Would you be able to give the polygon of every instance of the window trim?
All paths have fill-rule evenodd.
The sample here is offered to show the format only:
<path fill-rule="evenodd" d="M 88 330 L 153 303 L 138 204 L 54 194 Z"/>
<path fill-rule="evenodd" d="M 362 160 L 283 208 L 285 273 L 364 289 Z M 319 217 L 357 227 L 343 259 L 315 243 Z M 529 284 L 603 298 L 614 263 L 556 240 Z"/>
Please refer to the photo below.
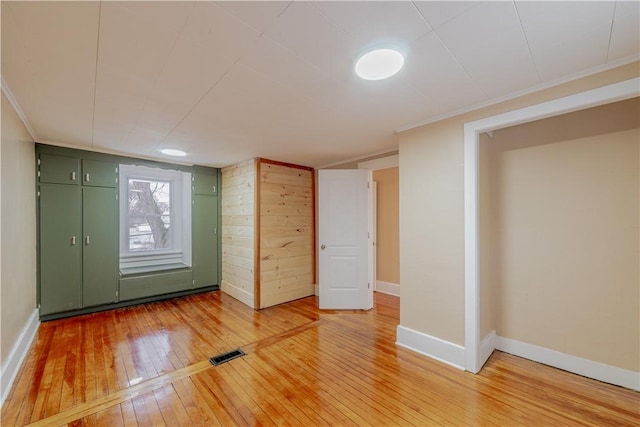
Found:
<path fill-rule="evenodd" d="M 120 224 L 119 231 L 119 256 L 121 269 L 135 267 L 171 265 L 179 263 L 191 266 L 191 173 L 136 165 L 120 164 L 119 169 Z M 170 198 L 170 211 L 171 219 L 170 234 L 170 248 L 144 251 L 129 251 L 129 239 L 128 184 L 130 179 L 139 179 L 155 181 L 166 181 L 171 183 Z"/>

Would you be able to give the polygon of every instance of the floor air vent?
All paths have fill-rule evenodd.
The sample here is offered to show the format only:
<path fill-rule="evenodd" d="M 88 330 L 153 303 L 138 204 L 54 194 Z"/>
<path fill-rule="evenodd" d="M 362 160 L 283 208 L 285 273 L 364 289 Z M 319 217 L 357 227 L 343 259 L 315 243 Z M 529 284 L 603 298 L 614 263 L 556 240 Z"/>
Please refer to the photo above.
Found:
<path fill-rule="evenodd" d="M 209 359 L 210 363 L 214 366 L 216 366 L 229 361 L 238 357 L 244 356 L 245 354 L 241 349 L 237 349 L 224 353 L 220 354 Z"/>

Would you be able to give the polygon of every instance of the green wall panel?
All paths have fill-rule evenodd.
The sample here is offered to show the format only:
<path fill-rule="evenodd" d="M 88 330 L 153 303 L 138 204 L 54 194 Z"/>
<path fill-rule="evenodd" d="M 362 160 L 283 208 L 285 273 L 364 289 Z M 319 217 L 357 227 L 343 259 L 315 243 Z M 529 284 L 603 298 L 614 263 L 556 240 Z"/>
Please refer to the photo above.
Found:
<path fill-rule="evenodd" d="M 179 270 L 165 273 L 155 273 L 147 275 L 129 277 L 121 278 L 119 282 L 120 286 L 120 299 L 124 301 L 134 299 L 174 292 L 191 289 L 192 285 L 192 269 Z"/>

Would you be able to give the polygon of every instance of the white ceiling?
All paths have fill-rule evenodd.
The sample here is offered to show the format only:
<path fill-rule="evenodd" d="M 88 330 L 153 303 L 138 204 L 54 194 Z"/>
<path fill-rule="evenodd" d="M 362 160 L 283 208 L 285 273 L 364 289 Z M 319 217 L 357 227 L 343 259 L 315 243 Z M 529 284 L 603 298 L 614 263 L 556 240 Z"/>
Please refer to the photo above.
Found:
<path fill-rule="evenodd" d="M 639 49 L 640 1 L 511 2 L 359 2 L 12 2 L 2 1 L 2 75 L 4 89 L 11 93 L 38 141 L 153 158 L 168 158 L 157 151 L 164 146 L 187 150 L 186 162 L 222 166 L 257 156 L 318 167 L 341 160 L 397 148 L 396 130 L 477 105 L 583 74 L 638 60 Z M 369 47 L 383 44 L 396 46 L 406 53 L 405 69 L 387 81 L 362 81 L 353 74 L 354 60 Z"/>

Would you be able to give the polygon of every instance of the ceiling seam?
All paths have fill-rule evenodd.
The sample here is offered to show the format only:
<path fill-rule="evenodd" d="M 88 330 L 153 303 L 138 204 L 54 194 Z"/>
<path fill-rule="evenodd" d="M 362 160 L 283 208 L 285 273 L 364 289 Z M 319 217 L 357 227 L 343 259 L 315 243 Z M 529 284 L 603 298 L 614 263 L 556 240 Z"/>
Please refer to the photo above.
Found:
<path fill-rule="evenodd" d="M 411 3 L 419 14 L 423 19 L 432 29 L 431 31 L 420 37 L 412 42 L 412 43 L 426 36 L 432 32 L 437 39 L 444 48 L 451 56 L 455 62 L 463 71 L 467 76 L 471 83 L 474 81 L 474 78 L 466 68 L 444 42 L 439 35 L 435 26 L 431 24 L 427 18 L 417 6 L 413 0 Z M 450 21 L 465 13 L 478 5 L 475 5 L 465 11 L 458 14 L 440 25 L 441 26 Z M 483 88 L 480 88 L 481 91 L 485 96 L 488 95 Z M 398 129 L 394 129 L 394 135 L 399 133 Z"/>
<path fill-rule="evenodd" d="M 609 37 L 608 41 L 607 52 L 605 60 L 605 64 L 609 62 L 609 57 L 611 46 L 612 37 L 614 22 L 616 10 L 618 2 L 617 0 L 614 3 L 613 11 L 612 12 L 611 23 L 609 31 Z"/>
<path fill-rule="evenodd" d="M 432 29 L 431 31 L 438 40 L 442 45 L 464 72 L 468 77 L 473 82 L 473 78 L 469 72 L 458 59 L 440 37 L 435 26 L 433 26 L 420 10 L 417 6 L 413 0 L 412 4 L 418 13 L 422 18 Z M 430 33 L 427 33 L 422 36 L 412 42 L 412 43 L 424 37 Z M 448 22 L 456 18 L 455 17 L 450 20 L 446 22 Z"/>
<path fill-rule="evenodd" d="M 217 79 L 209 89 L 207 89 L 204 93 L 193 106 L 178 122 L 162 139 L 159 144 L 163 144 L 166 139 L 170 137 L 173 133 L 184 121 L 201 103 L 208 95 L 229 72 L 233 66 L 232 66 Z M 234 64 L 235 65 L 237 64 L 237 60 Z"/>
<path fill-rule="evenodd" d="M 513 1 L 513 4 L 521 31 L 526 44 L 528 53 L 534 66 L 538 80 L 538 83 L 542 81 L 538 68 L 537 64 L 533 56 L 529 42 L 526 33 L 524 29 L 519 11 L 517 5 L 515 1 Z"/>
<path fill-rule="evenodd" d="M 96 51 L 95 64 L 94 79 L 93 102 L 91 138 L 91 147 L 94 148 L 95 140 L 95 121 L 96 113 L 97 83 L 99 54 L 100 40 L 101 17 L 102 1 L 99 2 L 98 19 L 97 33 L 96 42 Z"/>
<path fill-rule="evenodd" d="M 415 3 L 416 2 L 412 0 L 411 3 L 413 7 L 415 10 L 424 21 L 429 25 L 430 29 L 430 31 L 434 31 L 435 30 L 435 26 L 431 24 L 424 14 L 420 10 Z M 424 36 L 424 35 L 418 38 L 418 39 Z"/>
<path fill-rule="evenodd" d="M 151 96 L 157 87 L 160 80 L 168 64 L 170 56 L 174 51 L 182 34 L 188 23 L 194 6 L 190 4 L 189 10 L 183 23 L 174 40 L 173 45 L 169 50 L 167 55 L 160 69 L 157 74 L 153 84 L 146 95 L 144 103 L 142 107 L 138 112 L 129 130 L 120 138 L 120 142 L 126 141 L 128 138 L 136 129 L 141 117 L 147 110 Z M 161 142 L 164 141 L 164 136 Z"/>
<path fill-rule="evenodd" d="M 238 65 L 243 55 L 241 54 L 233 63 L 204 93 L 189 110 L 176 124 L 160 141 L 159 145 L 162 145 L 186 119 L 202 102 L 208 95 L 231 70 L 233 67 Z M 293 4 L 293 0 L 287 4 L 287 6 L 276 16 L 279 17 Z M 256 42 L 266 34 L 266 28 L 256 37 Z M 232 16 L 240 22 L 242 22 L 232 14 L 225 10 L 224 12 Z M 246 24 L 244 24 L 251 28 L 257 31 L 258 30 Z M 181 31 L 181 33 L 184 29 L 184 26 Z"/>

